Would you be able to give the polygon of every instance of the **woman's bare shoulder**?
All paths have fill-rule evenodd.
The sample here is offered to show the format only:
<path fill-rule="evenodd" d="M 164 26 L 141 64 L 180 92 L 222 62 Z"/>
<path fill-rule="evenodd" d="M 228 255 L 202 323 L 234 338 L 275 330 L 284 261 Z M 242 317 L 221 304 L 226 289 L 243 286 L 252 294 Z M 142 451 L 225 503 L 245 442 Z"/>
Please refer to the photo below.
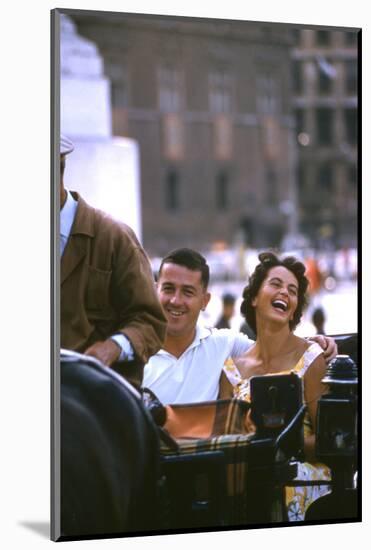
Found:
<path fill-rule="evenodd" d="M 292 341 L 296 349 L 304 351 L 302 352 L 304 353 L 310 346 L 311 342 L 310 342 L 306 339 L 298 336 L 296 335 L 292 335 L 293 339 Z"/>

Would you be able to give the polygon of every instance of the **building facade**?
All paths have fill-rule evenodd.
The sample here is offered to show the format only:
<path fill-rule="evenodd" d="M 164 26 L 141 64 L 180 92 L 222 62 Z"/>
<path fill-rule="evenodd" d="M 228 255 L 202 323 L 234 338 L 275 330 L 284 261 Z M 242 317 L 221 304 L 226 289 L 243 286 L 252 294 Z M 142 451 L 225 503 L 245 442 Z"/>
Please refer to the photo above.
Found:
<path fill-rule="evenodd" d="M 358 32 L 354 30 L 303 29 L 295 31 L 295 47 L 292 54 L 293 64 L 293 103 L 296 120 L 296 138 L 298 147 L 297 178 L 299 214 L 301 229 L 317 247 L 327 244 L 334 247 L 352 246 L 356 245 L 357 225 L 357 143 L 358 51 Z"/>
<path fill-rule="evenodd" d="M 84 12 L 67 12 L 77 26 L 79 34 L 95 42 L 104 60 L 104 71 L 111 84 L 112 135 L 134 138 L 139 143 L 140 153 L 143 244 L 151 255 L 161 255 L 178 246 L 190 246 L 206 251 L 217 243 L 228 247 L 240 242 L 255 248 L 280 246 L 285 235 L 304 231 L 312 238 L 325 234 L 352 231 L 356 212 L 355 187 L 356 145 L 353 134 L 356 95 L 343 90 L 344 82 L 351 86 L 346 62 L 352 60 L 353 69 L 355 45 L 344 44 L 337 52 L 344 35 L 334 38 L 326 51 L 318 50 L 315 31 L 296 31 L 292 26 L 284 25 L 176 17 Z M 319 92 L 310 75 L 319 63 L 318 55 L 345 75 L 327 92 Z M 335 47 L 336 61 L 330 53 Z"/>

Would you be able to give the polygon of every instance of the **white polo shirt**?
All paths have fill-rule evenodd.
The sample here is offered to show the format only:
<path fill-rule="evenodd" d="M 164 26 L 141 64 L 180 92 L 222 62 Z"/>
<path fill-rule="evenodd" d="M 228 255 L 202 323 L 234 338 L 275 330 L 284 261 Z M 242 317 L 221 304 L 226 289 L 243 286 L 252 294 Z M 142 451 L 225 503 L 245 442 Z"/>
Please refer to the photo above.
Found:
<path fill-rule="evenodd" d="M 162 349 L 150 358 L 144 369 L 143 386 L 151 389 L 163 404 L 187 403 L 213 400 L 217 399 L 219 388 L 219 381 L 225 360 L 229 357 L 238 357 L 248 350 L 254 342 L 244 334 L 227 329 L 218 329 L 197 325 L 195 339 L 179 358 Z"/>

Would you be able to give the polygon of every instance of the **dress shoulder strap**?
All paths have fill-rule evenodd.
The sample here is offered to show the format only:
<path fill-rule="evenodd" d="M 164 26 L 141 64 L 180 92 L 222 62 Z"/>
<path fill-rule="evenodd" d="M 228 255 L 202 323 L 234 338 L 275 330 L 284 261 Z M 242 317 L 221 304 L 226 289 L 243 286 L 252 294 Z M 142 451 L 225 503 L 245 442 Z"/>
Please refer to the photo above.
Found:
<path fill-rule="evenodd" d="M 242 377 L 232 358 L 228 358 L 225 362 L 223 368 L 225 374 L 228 380 L 231 384 L 233 388 L 233 397 L 241 400 L 250 401 L 250 381 Z"/>
<path fill-rule="evenodd" d="M 234 362 L 232 358 L 229 358 L 224 361 L 223 369 L 225 373 L 227 378 L 232 385 L 232 386 L 236 386 L 242 382 L 243 380 L 239 371 Z"/>
<path fill-rule="evenodd" d="M 323 349 L 317 343 L 313 342 L 307 349 L 293 370 L 301 377 L 303 377 L 310 366 L 315 360 L 319 355 L 323 353 Z"/>

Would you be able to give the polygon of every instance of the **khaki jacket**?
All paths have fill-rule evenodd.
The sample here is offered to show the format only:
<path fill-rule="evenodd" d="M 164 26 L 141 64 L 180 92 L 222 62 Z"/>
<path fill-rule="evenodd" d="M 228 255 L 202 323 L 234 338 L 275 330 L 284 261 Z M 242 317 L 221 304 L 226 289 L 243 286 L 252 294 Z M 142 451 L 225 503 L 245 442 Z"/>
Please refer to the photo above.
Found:
<path fill-rule="evenodd" d="M 77 193 L 73 192 L 74 198 L 78 200 L 78 207 L 70 236 L 61 259 L 61 347 L 82 352 L 95 342 L 104 340 L 116 333 L 121 332 L 130 340 L 138 360 L 144 363 L 161 348 L 165 336 L 166 320 L 156 294 L 153 277 L 149 261 L 134 233 L 128 226 L 113 219 L 103 212 L 89 206 Z"/>

